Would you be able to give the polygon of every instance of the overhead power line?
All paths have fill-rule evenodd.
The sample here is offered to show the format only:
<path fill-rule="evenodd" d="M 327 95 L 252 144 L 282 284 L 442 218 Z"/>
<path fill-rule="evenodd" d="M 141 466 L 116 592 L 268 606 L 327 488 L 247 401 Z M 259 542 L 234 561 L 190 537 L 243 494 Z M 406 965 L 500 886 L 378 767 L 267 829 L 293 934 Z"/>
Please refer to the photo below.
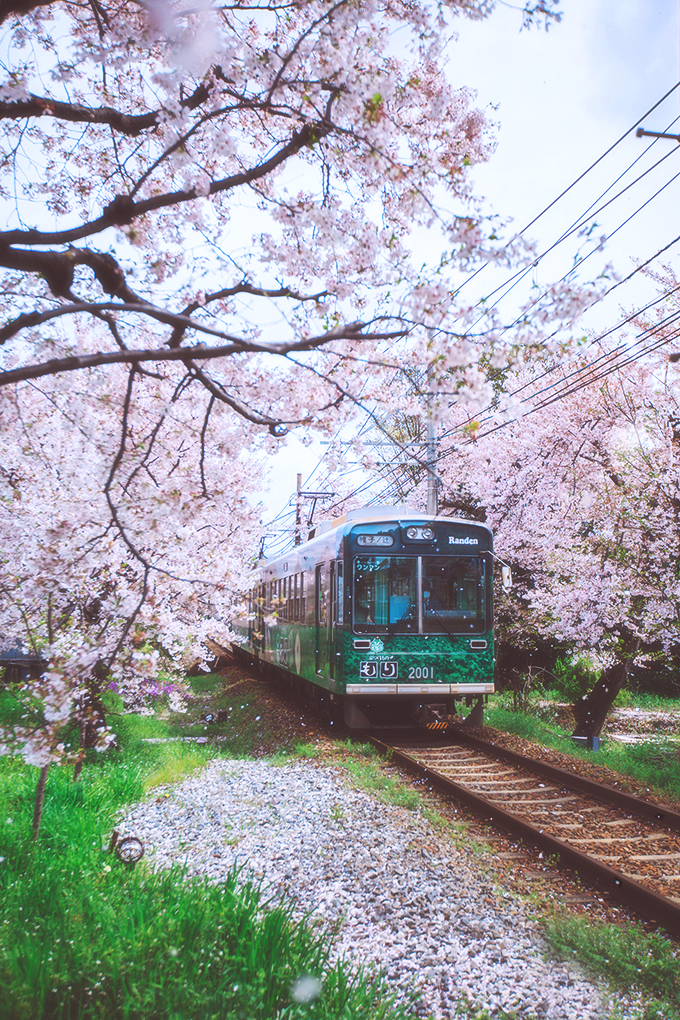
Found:
<path fill-rule="evenodd" d="M 655 133 L 643 132 L 645 134 L 653 134 L 654 138 L 650 145 L 621 172 L 614 179 L 587 207 L 555 241 L 547 246 L 532 262 L 529 266 L 524 267 L 513 274 L 485 297 L 485 305 L 490 298 L 502 292 L 502 297 L 506 297 L 529 273 L 533 272 L 538 264 L 561 244 L 584 227 L 591 218 L 598 215 L 628 193 L 654 170 L 658 169 L 672 153 L 667 153 L 601 205 L 602 200 L 612 191 L 639 162 L 658 140 Z M 520 230 L 512 237 L 513 241 L 522 236 L 538 222 L 595 169 L 600 164 L 633 132 L 641 125 L 644 120 L 667 100 L 680 86 L 680 81 L 671 88 L 655 103 L 628 129 L 549 203 Z M 673 176 L 645 200 L 607 235 L 606 240 L 610 239 L 639 214 L 674 181 L 680 176 L 680 172 Z M 636 268 L 622 280 L 617 281 L 602 294 L 599 300 L 601 301 L 616 289 L 626 284 L 638 273 L 648 266 L 657 258 L 680 240 L 678 236 L 644 263 Z M 595 372 L 597 363 L 602 363 L 602 371 L 607 362 L 601 360 L 612 355 L 602 355 L 574 373 L 582 372 L 581 376 L 574 374 L 574 384 L 570 392 L 575 392 L 579 387 L 577 381 L 579 377 L 585 379 L 585 371 Z M 627 348 L 629 360 L 620 364 L 627 364 L 640 354 L 634 355 L 635 346 L 644 342 L 639 339 L 629 348 L 621 344 L 614 350 L 623 357 Z M 577 269 L 598 250 L 594 248 L 575 263 L 557 283 L 562 283 Z M 367 479 L 343 499 L 355 498 L 374 484 L 374 479 Z M 492 261 L 488 260 L 468 277 L 454 293 L 454 297 L 483 270 L 490 265 Z M 643 310 L 638 310 L 621 323 L 595 338 L 592 342 L 594 344 L 622 326 L 637 314 L 641 314 Z M 550 400 L 560 399 L 560 380 L 556 381 L 538 392 L 547 392 L 555 391 Z M 549 292 L 545 292 L 532 302 L 528 309 L 509 326 L 505 327 L 503 332 L 518 324 L 531 308 Z M 317 472 L 327 455 L 325 451 L 304 483 L 306 487 Z M 396 450 L 393 459 L 395 467 L 385 466 L 390 473 L 398 471 L 397 461 L 401 459 L 404 451 Z M 361 431 L 375 423 L 375 415 L 368 412 L 367 419 Z M 288 516 L 284 509 L 273 519 L 272 524 L 285 520 Z M 454 435 L 461 428 L 459 427 L 447 431 L 442 438 Z M 559 366 L 555 366 L 541 375 L 545 377 L 557 370 Z M 482 317 L 481 315 L 467 331 L 466 336 Z M 330 509 L 336 509 L 340 501 L 331 505 Z M 329 476 L 327 471 L 324 476 L 324 486 Z M 675 118 L 668 127 L 673 126 L 679 118 Z M 418 462 L 420 458 L 413 458 L 412 462 Z M 442 455 L 450 455 L 451 450 Z M 615 364 L 611 371 L 617 370 Z M 588 381 L 582 385 L 591 385 Z M 663 297 L 650 304 L 655 304 Z M 664 133 L 658 133 L 662 138 Z M 602 378 L 597 375 L 593 378 Z"/>
<path fill-rule="evenodd" d="M 600 333 L 589 342 L 589 346 L 593 346 L 646 312 L 678 291 L 678 287 L 674 287 L 657 296 L 645 305 L 633 311 L 608 329 Z M 607 296 L 616 289 L 632 279 L 637 274 L 645 269 L 654 261 L 680 241 L 680 234 L 668 244 L 658 251 L 650 258 L 638 266 L 624 279 L 613 284 L 605 293 L 602 298 Z M 560 365 L 556 364 L 549 367 L 510 395 L 515 396 L 530 386 L 551 375 L 559 369 Z M 439 440 L 444 439 L 458 431 L 461 426 L 455 426 L 443 433 Z M 501 369 L 491 374 L 491 381 L 501 376 Z M 482 415 L 493 409 L 491 404 L 481 411 Z M 557 335 L 557 330 L 548 340 Z"/>
<path fill-rule="evenodd" d="M 609 155 L 653 112 L 680 87 L 680 82 L 678 82 L 670 89 L 629 128 L 574 180 L 565 188 L 527 224 L 511 238 L 509 244 L 521 237 L 540 220 L 562 199 L 568 194 Z M 469 282 L 490 265 L 488 259 L 458 287 L 453 296 L 457 297 L 460 292 Z M 637 158 L 627 169 L 624 174 L 637 162 Z M 646 151 L 655 143 L 655 139 Z"/>

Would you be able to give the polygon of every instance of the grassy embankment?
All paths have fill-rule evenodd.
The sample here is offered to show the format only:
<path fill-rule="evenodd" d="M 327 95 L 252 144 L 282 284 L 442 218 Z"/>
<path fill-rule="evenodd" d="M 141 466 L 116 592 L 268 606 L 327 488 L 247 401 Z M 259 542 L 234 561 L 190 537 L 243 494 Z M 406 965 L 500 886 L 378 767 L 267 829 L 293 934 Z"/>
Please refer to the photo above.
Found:
<path fill-rule="evenodd" d="M 606 739 L 606 733 L 598 752 L 579 747 L 571 740 L 570 731 L 559 725 L 556 698 L 542 693 L 527 700 L 524 711 L 513 711 L 502 696 L 493 696 L 485 715 L 485 723 L 491 727 L 509 732 L 562 752 L 603 766 L 633 779 L 639 786 L 648 788 L 650 793 L 668 800 L 680 802 L 680 746 L 675 739 L 654 739 L 635 744 L 617 743 Z M 640 699 L 639 708 L 675 713 L 680 719 L 680 702 L 667 699 L 656 699 L 648 696 Z M 637 707 L 631 696 L 627 691 L 622 699 L 628 707 Z"/>
<path fill-rule="evenodd" d="M 647 1001 L 641 1012 L 642 1020 L 680 1020 L 680 959 L 675 945 L 660 934 L 650 934 L 637 926 L 600 924 L 565 912 L 556 914 L 545 922 L 545 935 L 550 949 L 558 958 L 578 961 L 591 973 L 604 978 L 616 989 L 623 991 L 639 990 Z M 512 711 L 501 697 L 494 698 L 485 714 L 486 724 L 564 753 L 601 765 L 632 779 L 652 795 L 673 801 L 680 801 L 680 747 L 675 739 L 655 739 L 636 744 L 619 744 L 605 739 L 597 752 L 578 747 L 570 738 L 570 733 L 558 724 L 557 695 L 550 692 L 541 692 L 527 700 L 525 711 Z M 628 692 L 622 692 L 615 704 L 677 714 L 680 706 L 677 701 L 646 696 L 635 698 Z"/>
<path fill-rule="evenodd" d="M 0 858 L 0 1017 L 16 1020 L 119 1020 L 240 1018 L 388 1020 L 404 1017 L 380 982 L 327 962 L 332 933 L 293 923 L 286 905 L 267 904 L 265 893 L 232 873 L 220 887 L 183 879 L 181 870 L 154 876 L 141 864 L 132 871 L 104 852 L 116 817 L 124 808 L 161 784 L 180 779 L 217 753 L 245 757 L 261 746 L 279 746 L 279 756 L 324 754 L 316 744 L 283 746 L 255 706 L 222 690 L 222 678 L 204 677 L 192 680 L 194 692 L 210 700 L 210 710 L 226 712 L 226 721 L 207 723 L 198 717 L 112 717 L 121 750 L 88 761 L 79 784 L 73 784 L 71 768 L 51 769 L 40 837 L 35 846 L 31 839 L 32 799 L 38 772 L 17 760 L 0 759 Z M 617 988 L 642 990 L 647 1004 L 642 1015 L 648 1020 L 680 1020 L 680 994 L 677 957 L 668 941 L 634 928 L 600 925 L 558 913 L 545 924 L 548 941 L 556 955 L 579 960 Z M 414 809 L 421 803 L 418 794 L 382 772 L 371 746 L 335 742 L 334 751 L 357 783 L 380 798 Z M 549 721 L 496 708 L 489 712 L 488 722 L 575 754 L 569 738 Z M 221 743 L 208 747 L 183 742 L 145 744 L 142 737 L 220 736 Z M 306 987 L 297 982 L 307 976 L 323 978 L 321 995 L 304 1003 Z M 10 702 L 0 691 L 0 719 L 10 714 Z M 629 768 L 626 755 L 617 762 L 625 773 Z"/>
<path fill-rule="evenodd" d="M 19 760 L 0 757 L 0 1017 L 10 1020 L 208 1020 L 355 1018 L 359 1020 L 397 1020 L 405 1015 L 381 982 L 341 964 L 328 964 L 332 934 L 310 924 L 293 923 L 287 904 L 267 902 L 266 892 L 232 872 L 220 886 L 183 878 L 181 869 L 153 875 L 142 862 L 132 870 L 105 851 L 116 819 L 126 805 L 135 802 L 162 783 L 174 781 L 202 765 L 218 751 L 188 742 L 145 744 L 141 738 L 206 732 L 205 723 L 149 717 L 111 716 L 121 749 L 88 760 L 76 785 L 71 766 L 50 769 L 40 836 L 33 844 L 31 829 L 34 790 L 38 771 Z M 230 714 L 219 753 L 246 756 L 266 735 L 251 706 L 225 693 L 216 704 Z M 224 681 L 199 677 L 194 686 L 205 693 L 218 689 Z M 9 695 L 0 691 L 0 719 L 12 713 Z"/>

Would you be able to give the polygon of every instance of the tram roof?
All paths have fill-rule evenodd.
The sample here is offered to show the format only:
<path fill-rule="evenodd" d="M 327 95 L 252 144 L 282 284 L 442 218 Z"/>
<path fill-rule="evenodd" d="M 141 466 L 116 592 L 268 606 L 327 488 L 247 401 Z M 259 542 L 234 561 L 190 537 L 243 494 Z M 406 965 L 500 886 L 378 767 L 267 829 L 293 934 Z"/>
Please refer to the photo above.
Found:
<path fill-rule="evenodd" d="M 379 505 L 353 509 L 348 511 L 343 515 L 333 520 L 320 522 L 316 527 L 310 530 L 309 538 L 320 536 L 333 529 L 343 525 L 361 521 L 406 520 L 418 519 L 436 522 L 460 524 L 480 527 L 490 530 L 488 526 L 482 522 L 461 518 L 456 518 L 433 515 L 412 508 L 404 504 L 398 505 Z"/>

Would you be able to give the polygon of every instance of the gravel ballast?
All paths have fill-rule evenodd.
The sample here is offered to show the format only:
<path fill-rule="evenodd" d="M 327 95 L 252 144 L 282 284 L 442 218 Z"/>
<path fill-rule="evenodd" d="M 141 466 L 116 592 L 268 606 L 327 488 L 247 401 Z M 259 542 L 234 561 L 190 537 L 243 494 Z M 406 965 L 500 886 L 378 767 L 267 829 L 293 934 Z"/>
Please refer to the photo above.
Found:
<path fill-rule="evenodd" d="M 302 760 L 284 764 L 224 759 L 211 762 L 201 774 L 160 791 L 131 810 L 120 829 L 143 840 L 152 867 L 186 864 L 188 874 L 220 880 L 236 863 L 274 892 L 286 894 L 296 904 L 296 912 L 341 921 L 335 952 L 358 964 L 371 964 L 386 974 L 391 987 L 419 996 L 415 1016 L 441 1018 L 477 1015 L 477 1010 L 550 1020 L 602 1020 L 610 1013 L 600 992 L 571 964 L 544 960 L 540 933 L 519 899 L 495 886 L 495 878 L 485 875 L 481 856 L 442 837 L 419 813 L 380 803 L 350 784 L 343 769 Z M 622 1020 L 640 1013 L 617 1002 Z"/>

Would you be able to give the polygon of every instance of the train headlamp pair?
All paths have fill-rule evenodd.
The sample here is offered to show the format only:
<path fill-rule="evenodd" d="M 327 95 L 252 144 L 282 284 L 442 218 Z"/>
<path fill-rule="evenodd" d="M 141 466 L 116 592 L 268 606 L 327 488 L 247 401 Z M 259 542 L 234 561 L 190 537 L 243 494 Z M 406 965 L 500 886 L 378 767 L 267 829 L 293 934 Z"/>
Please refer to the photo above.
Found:
<path fill-rule="evenodd" d="M 405 531 L 405 535 L 408 540 L 415 541 L 432 541 L 435 537 L 435 533 L 433 528 L 428 526 L 408 526 Z"/>
<path fill-rule="evenodd" d="M 360 546 L 383 547 L 393 546 L 394 542 L 394 536 L 385 533 L 373 534 L 364 534 L 357 535 L 357 544 Z M 405 538 L 410 541 L 432 541 L 436 538 L 434 528 L 427 526 L 408 526 L 405 530 Z"/>

